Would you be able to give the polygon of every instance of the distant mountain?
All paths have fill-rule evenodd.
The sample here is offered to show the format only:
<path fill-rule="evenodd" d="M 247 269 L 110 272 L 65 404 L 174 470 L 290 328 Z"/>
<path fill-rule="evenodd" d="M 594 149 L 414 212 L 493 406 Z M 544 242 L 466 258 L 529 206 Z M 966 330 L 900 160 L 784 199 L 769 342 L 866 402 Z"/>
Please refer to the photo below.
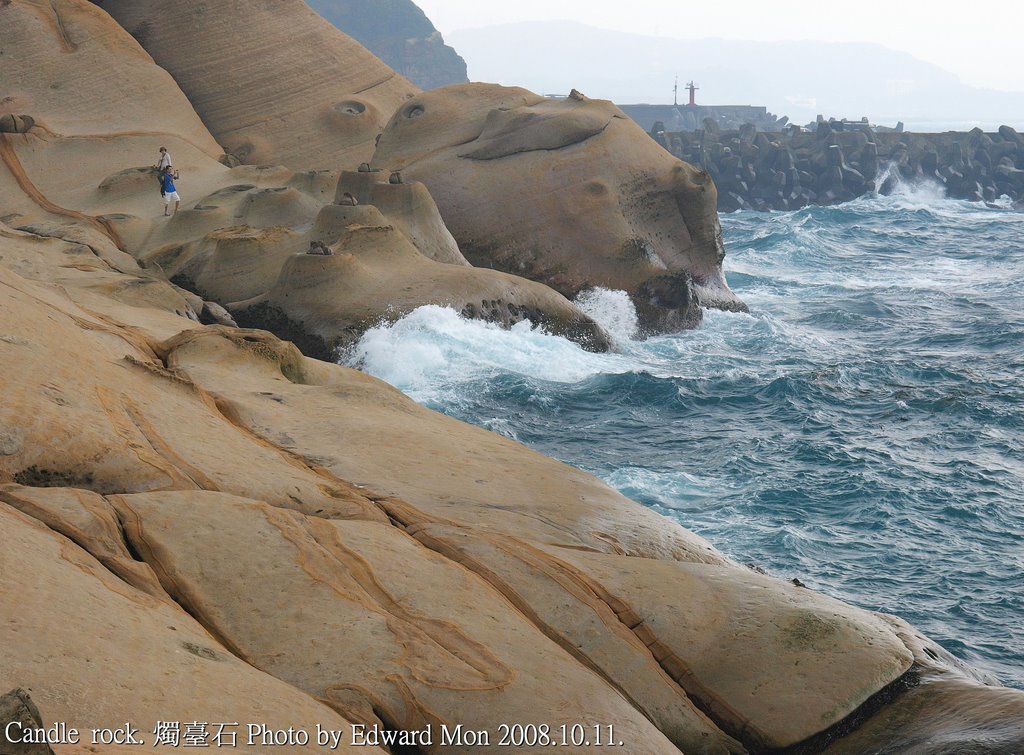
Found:
<path fill-rule="evenodd" d="M 410 0 L 307 0 L 310 7 L 340 30 L 357 40 L 392 68 L 423 89 L 430 89 L 449 84 L 468 82 L 466 64 L 453 48 L 445 44 L 442 37 L 421 9 Z"/>
<path fill-rule="evenodd" d="M 448 36 L 468 62 L 470 78 L 526 87 L 542 93 L 567 93 L 573 86 L 588 95 L 623 103 L 672 103 L 674 77 L 679 74 L 680 102 L 687 102 L 682 86 L 691 79 L 698 84 L 697 103 L 766 105 L 770 111 L 804 123 L 817 115 L 857 118 L 866 115 L 873 121 L 890 124 L 899 119 L 909 122 L 1006 123 L 1024 124 L 1024 93 L 1011 93 L 968 87 L 951 73 L 906 54 L 874 44 L 801 41 L 762 42 L 715 39 L 684 40 L 622 33 L 566 21 L 520 23 L 458 31 Z"/>

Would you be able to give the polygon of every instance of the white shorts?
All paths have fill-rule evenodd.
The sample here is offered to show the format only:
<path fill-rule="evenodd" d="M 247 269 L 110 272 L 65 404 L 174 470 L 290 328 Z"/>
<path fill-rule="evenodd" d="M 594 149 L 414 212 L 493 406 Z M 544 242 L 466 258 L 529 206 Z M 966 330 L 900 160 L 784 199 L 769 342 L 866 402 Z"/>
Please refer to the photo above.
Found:
<path fill-rule="evenodd" d="M 174 192 L 166 193 L 164 197 L 165 204 L 169 204 L 173 201 L 176 202 L 180 202 L 180 196 L 175 190 Z"/>

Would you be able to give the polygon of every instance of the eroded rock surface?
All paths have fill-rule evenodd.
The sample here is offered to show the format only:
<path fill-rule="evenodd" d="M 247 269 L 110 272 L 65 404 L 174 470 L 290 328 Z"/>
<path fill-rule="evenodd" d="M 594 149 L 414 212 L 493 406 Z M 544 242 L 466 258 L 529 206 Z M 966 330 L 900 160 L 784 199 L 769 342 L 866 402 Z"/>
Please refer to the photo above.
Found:
<path fill-rule="evenodd" d="M 643 325 L 650 330 L 670 331 L 693 326 L 700 318 L 700 305 L 742 310 L 743 306 L 727 287 L 720 267 L 724 252 L 716 210 L 716 188 L 708 175 L 670 156 L 610 102 L 589 99 L 577 93 L 563 100 L 545 99 L 526 90 L 486 84 L 450 86 L 419 95 L 400 106 L 381 137 L 372 164 L 427 184 L 463 253 L 473 264 L 491 266 L 546 283 L 569 297 L 594 286 L 627 290 L 635 300 Z"/>
<path fill-rule="evenodd" d="M 112 15 L 174 78 L 223 147 L 242 162 L 254 164 L 281 163 L 298 170 L 328 166 L 354 167 L 371 155 L 374 140 L 396 107 L 419 90 L 352 39 L 317 15 L 302 0 L 289 0 L 270 3 L 212 3 L 190 0 L 169 4 L 150 0 L 100 0 L 97 4 Z M 258 84 L 260 96 L 253 96 L 253 86 Z"/>
<path fill-rule="evenodd" d="M 490 729 L 494 751 L 501 721 L 612 723 L 625 752 L 737 753 L 781 746 L 843 752 L 1021 750 L 1024 694 L 979 677 L 898 620 L 861 611 L 737 566 L 701 538 L 582 473 L 499 436 L 427 410 L 374 378 L 308 356 L 267 332 L 232 327 L 212 297 L 232 306 L 264 297 L 286 311 L 336 326 L 356 309 L 451 296 L 454 307 L 479 297 L 483 311 L 536 296 L 538 311 L 570 306 L 541 285 L 467 266 L 414 171 L 435 158 L 422 140 L 386 145 L 411 151 L 399 174 L 223 164 L 219 146 L 187 105 L 174 112 L 176 136 L 161 130 L 151 99 L 184 105 L 178 88 L 110 18 L 82 1 L 0 3 L 1 74 L 20 86 L 11 113 L 34 113 L 31 127 L 0 132 L 0 690 L 28 689 L 42 719 L 93 727 L 135 724 L 147 743 L 103 752 L 165 752 L 149 735 L 157 721 L 241 721 L 283 728 L 413 727 L 448 724 Z M 588 149 L 620 126 L 613 107 L 581 100 L 552 105 L 521 91 L 469 87 L 463 91 L 471 118 L 448 120 L 426 109 L 423 124 L 461 139 L 467 165 L 493 166 L 552 155 L 585 163 L 613 148 Z M 161 143 L 171 148 L 186 197 L 180 214 L 165 220 L 148 166 Z M 698 276 L 682 269 L 641 280 L 664 304 Z M 580 216 L 606 222 L 570 203 L 546 219 L 571 235 Z M 644 215 L 619 203 L 608 205 L 614 234 Z M 83 95 L 67 105 L 44 90 L 51 76 Z M 650 171 L 646 186 L 676 186 L 680 175 Z M 674 187 L 630 194 L 674 201 Z M 39 68 L 24 73 L 11 62 L 29 56 Z M 574 192 L 570 164 L 555 171 Z M 64 754 L 90 752 L 90 746 L 61 745 Z M 246 2 L 256 18 L 275 9 Z M 200 4 L 160 8 L 172 16 Z M 513 170 L 506 192 L 521 191 Z"/>
<path fill-rule="evenodd" d="M 231 639 L 238 652 L 258 666 L 342 710 L 348 718 L 371 724 L 380 720 L 390 728 L 412 730 L 432 724 L 497 732 L 503 722 L 529 720 L 543 709 L 552 729 L 591 718 L 611 724 L 638 752 L 671 753 L 675 749 L 656 728 L 618 694 L 512 610 L 500 594 L 458 564 L 428 550 L 392 525 L 333 521 L 290 514 L 276 508 L 211 493 L 156 493 L 116 498 L 130 538 L 205 623 Z M 281 593 L 302 611 L 261 611 L 266 620 L 253 622 L 253 605 L 271 607 Z M 174 525 L 181 518 L 209 523 L 196 533 Z M 262 557 L 256 565 L 246 555 L 254 541 L 260 543 Z M 252 587 L 243 596 L 236 589 L 241 579 Z M 501 752 L 496 741 L 478 751 Z"/>
<path fill-rule="evenodd" d="M 5 619 L 0 625 L 0 641 L 7 650 L 0 658 L 0 683 L 7 685 L 15 678 L 32 690 L 33 699 L 46 721 L 60 721 L 81 731 L 100 727 L 119 728 L 130 720 L 144 742 L 153 744 L 152 730 L 157 721 L 264 722 L 272 728 L 303 727 L 312 731 L 318 723 L 324 727 L 347 730 L 350 722 L 319 701 L 241 660 L 165 595 L 162 600 L 134 589 L 109 572 L 87 552 L 26 515 L 0 503 L 0 527 L 5 539 L 0 554 L 0 567 L 5 589 L 0 592 L 0 608 Z M 329 752 L 328 748 L 282 747 L 285 752 Z"/>
<path fill-rule="evenodd" d="M 0 697 L 0 726 L 3 730 L 4 744 L 4 752 L 10 755 L 53 755 L 53 749 L 44 741 L 34 741 L 41 738 L 29 736 L 29 741 L 25 741 L 24 731 L 32 731 L 44 728 L 44 723 L 38 710 L 27 691 L 21 688 L 17 688 Z"/>
<path fill-rule="evenodd" d="M 117 23 L 95 5 L 83 0 L 18 0 L 0 5 L 4 50 L 0 65 L 4 89 L 0 104 L 0 116 L 24 119 L 1 131 L 27 132 L 35 128 L 48 133 L 69 136 L 108 135 L 127 130 L 174 134 L 215 156 L 221 152 L 170 75 L 159 67 Z M 75 171 L 68 169 L 64 178 L 76 180 Z M 138 97 L 143 98 L 147 107 L 139 107 Z M 33 123 L 24 122 L 26 113 Z"/>
<path fill-rule="evenodd" d="M 389 183 L 378 173 L 343 172 L 335 190 L 336 203 L 322 205 L 293 179 L 279 191 L 244 184 L 221 190 L 200 201 L 203 212 L 240 220 L 247 224 L 216 228 L 188 244 L 167 243 L 144 255 L 176 280 L 227 307 L 239 324 L 269 329 L 298 343 L 307 354 L 330 360 L 338 348 L 355 342 L 367 328 L 396 319 L 423 305 L 447 306 L 467 316 L 509 326 L 524 319 L 594 350 L 606 350 L 611 343 L 602 329 L 567 299 L 542 284 L 495 270 L 472 267 L 465 261 L 424 186 L 419 183 Z M 202 219 L 195 221 L 191 236 L 205 229 Z M 285 218 L 301 232 L 273 222 Z"/>
<path fill-rule="evenodd" d="M 9 231 L 3 249 L 37 249 L 32 263 L 0 268 L 0 371 L 5 381 L 0 469 L 0 524 L 11 543 L 3 573 L 34 580 L 40 603 L 7 626 L 4 647 L 36 648 L 0 660 L 0 685 L 30 684 L 45 716 L 106 721 L 113 705 L 139 719 L 190 714 L 173 686 L 134 678 L 131 706 L 123 707 L 118 679 L 143 651 L 154 674 L 176 674 L 163 660 L 184 637 L 219 674 L 217 714 L 307 722 L 322 714 L 386 728 L 464 723 L 491 729 L 503 712 L 560 726 L 596 710 L 641 752 L 742 752 L 818 741 L 843 746 L 840 728 L 853 720 L 852 747 L 872 748 L 896 729 L 926 741 L 950 730 L 966 742 L 983 729 L 1013 743 L 1024 694 L 981 685 L 940 654 L 918 651 L 906 627 L 735 565 L 701 539 L 581 473 L 481 429 L 432 413 L 367 375 L 307 358 L 269 334 L 199 324 L 172 311 L 97 293 L 97 282 L 115 274 L 106 266 L 77 267 L 58 290 L 42 282 L 76 256 L 75 244 L 59 237 Z M 935 670 L 924 697 L 912 689 L 863 714 L 860 707 L 924 667 L 925 657 Z M 320 700 L 306 711 L 281 705 L 290 693 L 256 685 L 254 674 Z M 960 699 L 977 707 L 940 724 L 931 706 L 955 706 Z M 28 662 L 34 652 L 70 657 L 60 671 Z M 77 703 L 76 689 L 104 689 L 103 705 Z M 90 659 L 108 657 L 117 646 L 121 661 L 92 669 Z M 53 624 L 75 628 L 72 635 L 38 629 Z M 277 719 L 258 707 L 273 698 Z"/>

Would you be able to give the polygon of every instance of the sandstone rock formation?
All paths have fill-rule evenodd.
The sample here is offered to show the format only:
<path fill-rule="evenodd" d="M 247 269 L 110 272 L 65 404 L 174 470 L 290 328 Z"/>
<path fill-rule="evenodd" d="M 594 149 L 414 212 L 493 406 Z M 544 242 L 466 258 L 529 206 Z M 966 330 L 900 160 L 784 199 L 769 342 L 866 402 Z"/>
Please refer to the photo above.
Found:
<path fill-rule="evenodd" d="M 221 151 L 175 83 L 108 15 L 91 3 L 66 0 L 20 0 L 0 6 L 3 22 L 4 55 L 0 67 L 3 72 L 4 95 L 0 103 L 0 116 L 26 114 L 40 134 L 84 138 L 96 134 L 110 139 L 130 130 L 136 136 L 143 132 L 173 135 L 216 158 Z M 80 181 L 80 169 L 73 163 L 64 162 L 65 181 Z M 2 131 L 24 132 L 30 129 L 6 128 Z"/>
<path fill-rule="evenodd" d="M 715 186 L 707 174 L 668 156 L 612 104 L 575 95 L 563 100 L 546 99 L 522 89 L 470 83 L 436 90 L 407 101 L 395 114 L 380 140 L 372 164 L 423 182 L 435 197 L 444 219 L 467 258 L 474 264 L 491 266 L 541 281 L 570 297 L 595 286 L 624 289 L 634 298 L 643 326 L 651 330 L 675 330 L 700 321 L 699 305 L 743 309 L 725 282 L 720 265 L 724 254 L 717 216 Z"/>
<path fill-rule="evenodd" d="M 445 44 L 443 38 L 420 8 L 410 0 L 309 0 L 310 7 L 341 30 L 358 41 L 396 71 L 424 90 L 468 81 L 466 63 L 453 48 Z"/>
<path fill-rule="evenodd" d="M 282 167 L 239 166 L 230 170 L 216 159 L 222 152 L 176 86 L 108 16 L 88 2 L 66 2 L 55 5 L 27 2 L 3 9 L 14 33 L 0 66 L 18 83 L 10 107 L 34 103 L 39 123 L 26 133 L 5 137 L 0 152 L 10 169 L 0 178 L 10 189 L 11 202 L 4 210 L 26 217 L 79 218 L 118 245 L 214 301 L 192 301 L 192 315 L 205 321 L 234 322 L 226 310 L 238 302 L 245 322 L 271 328 L 302 343 L 308 352 L 330 359 L 334 348 L 358 337 L 366 327 L 400 316 L 423 304 L 448 305 L 468 315 L 510 324 L 526 318 L 599 349 L 608 348 L 607 336 L 585 314 L 542 284 L 468 266 L 422 183 L 390 184 L 386 174 L 351 172 L 339 190 L 337 170 L 296 172 Z M 184 208 L 169 221 L 152 212 L 161 207 L 152 171 L 143 165 L 166 144 L 183 176 L 178 185 Z M 64 107 L 48 86 L 54 77 L 83 96 Z M 334 245 L 351 236 L 341 253 L 328 257 L 305 254 L 312 243 Z M 287 143 L 300 144 L 308 157 L 327 160 L 318 143 L 293 135 Z M 363 205 L 345 210 L 336 204 L 349 188 Z M 21 55 L 36 64 L 25 76 L 15 70 Z M 65 43 L 57 31 L 75 41 L 74 53 L 62 53 Z M 350 233 L 346 225 L 366 225 L 362 232 Z M 103 121 L 104 113 L 118 118 L 115 124 Z"/>
<path fill-rule="evenodd" d="M 4 534 L 4 547 L 0 553 L 5 589 L 0 595 L 5 621 L 0 629 L 5 648 L 19 648 L 21 652 L 6 652 L 0 663 L 0 679 L 19 679 L 31 690 L 45 722 L 59 721 L 82 731 L 103 727 L 114 729 L 130 721 L 143 742 L 153 743 L 152 730 L 157 721 L 260 722 L 272 728 L 347 729 L 350 722 L 306 694 L 243 661 L 165 595 L 157 599 L 121 582 L 83 549 L 5 503 L 0 503 L 0 526 Z M 284 751 L 308 752 L 311 748 L 291 747 Z M 158 746 L 141 751 L 162 752 Z M 60 659 L 47 664 L 42 658 Z"/>
<path fill-rule="evenodd" d="M 450 307 L 469 317 L 498 322 L 506 326 L 525 319 L 596 350 L 606 350 L 611 343 L 599 326 L 563 297 L 540 283 L 492 270 L 473 268 L 465 261 L 424 186 L 418 183 L 388 184 L 379 172 L 342 172 L 335 193 L 337 203 L 320 206 L 293 176 L 286 187 L 258 189 L 253 183 L 229 187 L 201 200 L 197 209 L 216 218 L 230 217 L 247 224 L 216 228 L 191 243 L 160 245 L 145 256 L 183 285 L 225 305 L 240 324 L 267 328 L 298 343 L 307 354 L 331 360 L 337 348 L 351 344 L 369 327 L 401 317 L 419 306 L 432 304 Z M 308 222 L 308 231 L 295 231 L 276 223 L 298 226 Z"/>
<path fill-rule="evenodd" d="M 23 732 L 44 728 L 42 717 L 27 691 L 21 688 L 17 688 L 0 697 L 0 726 L 4 728 L 5 751 L 12 755 L 53 755 L 53 750 L 46 741 L 26 741 Z M 9 733 L 14 733 L 14 741 L 12 744 Z M 34 740 L 39 738 L 29 737 Z"/>
<path fill-rule="evenodd" d="M 295 169 L 354 167 L 372 154 L 373 141 L 396 107 L 419 90 L 360 45 L 315 14 L 302 0 L 267 3 L 209 3 L 191 0 L 169 4 L 152 0 L 98 0 L 97 4 L 112 15 L 171 74 L 225 150 L 246 164 L 283 164 Z"/>
<path fill-rule="evenodd" d="M 548 308 L 560 300 L 540 285 L 466 266 L 426 192 L 406 171 L 392 183 L 388 173 L 223 165 L 216 144 L 173 83 L 107 15 L 81 0 L 0 3 L 0 76 L 18 97 L 11 111 L 33 116 L 31 128 L 0 133 L 0 681 L 1 714 L 82 728 L 134 726 L 144 745 L 100 747 L 103 753 L 160 753 L 171 749 L 154 738 L 157 722 L 238 723 L 240 751 L 268 751 L 244 744 L 247 724 L 314 732 L 317 726 L 349 735 L 356 724 L 391 731 L 447 726 L 489 730 L 489 741 L 473 752 L 501 752 L 500 723 L 545 723 L 556 737 L 562 725 L 612 726 L 626 753 L 736 753 L 788 747 L 841 752 L 985 747 L 1011 752 L 1024 747 L 1024 695 L 978 676 L 899 620 L 854 608 L 737 565 L 696 535 L 583 473 L 494 434 L 427 410 L 373 377 L 310 357 L 268 332 L 227 326 L 228 315 L 192 290 L 217 291 L 229 304 L 292 293 L 299 305 L 275 299 L 284 312 L 336 307 L 323 292 L 338 291 L 352 303 L 362 285 L 404 306 L 420 297 L 450 295 L 535 297 Z M 565 123 L 543 108 L 501 137 L 503 117 L 471 148 L 494 162 L 503 150 L 597 139 L 608 128 L 602 106 Z M 165 143 L 182 173 L 185 210 L 165 221 L 148 164 Z M 152 116 L 159 102 L 178 103 L 175 141 Z M 272 751 L 353 752 L 347 736 L 339 746 L 275 746 Z M 45 91 L 51 79 L 83 94 L 66 105 Z M 57 753 L 95 753 L 97 745 L 55 745 Z M 359 288 L 342 276 L 328 286 L 332 265 L 346 266 Z M 552 752 L 549 744 L 517 748 L 519 752 Z"/>
<path fill-rule="evenodd" d="M 4 614 L 19 618 L 0 627 L 4 644 L 68 657 L 63 666 L 32 664 L 29 651 L 0 658 L 0 685 L 31 687 L 44 719 L 105 725 L 115 708 L 134 722 L 199 718 L 265 720 L 277 726 L 346 726 L 345 721 L 397 728 L 466 724 L 493 730 L 507 715 L 559 725 L 598 715 L 641 752 L 742 752 L 809 742 L 867 752 L 900 731 L 926 741 L 939 736 L 967 741 L 984 728 L 1009 746 L 1020 743 L 1024 693 L 981 686 L 947 656 L 900 622 L 864 612 L 733 564 L 700 539 L 581 473 L 485 431 L 427 411 L 371 377 L 308 358 L 266 333 L 200 325 L 170 311 L 97 294 L 96 281 L 113 274 L 99 262 L 54 289 L 44 282 L 82 253 L 67 240 L 5 230 L 0 302 L 5 314 L 0 359 L 5 388 L 0 475 L 13 483 L 0 488 L 6 583 Z M 933 706 L 946 711 L 960 699 L 975 703 L 938 722 Z M 117 693 L 129 668 L 134 676 L 130 706 Z M 189 678 L 189 698 L 176 698 L 179 683 L 154 682 Z M 209 682 L 218 702 L 194 690 Z M 318 698 L 295 698 L 281 682 Z M 7 268 L 13 249 L 24 262 Z M 880 692 L 884 703 L 861 709 Z"/>

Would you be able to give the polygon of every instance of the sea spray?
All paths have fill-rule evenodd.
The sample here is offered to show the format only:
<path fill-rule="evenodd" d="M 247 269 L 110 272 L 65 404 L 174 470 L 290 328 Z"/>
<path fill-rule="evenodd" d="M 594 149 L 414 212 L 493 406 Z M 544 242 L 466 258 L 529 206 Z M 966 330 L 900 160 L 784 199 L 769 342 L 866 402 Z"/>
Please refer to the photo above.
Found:
<path fill-rule="evenodd" d="M 731 556 L 864 607 L 899 614 L 957 654 L 1012 685 L 1024 687 L 1024 400 L 1024 306 L 1024 212 L 944 199 L 912 185 L 896 195 L 784 213 L 723 215 L 728 282 L 750 306 L 750 314 L 709 311 L 698 330 L 640 341 L 625 338 L 616 354 L 589 354 L 571 343 L 521 324 L 511 331 L 461 319 L 452 311 L 424 307 L 390 327 L 368 332 L 354 360 L 437 409 L 503 433 L 601 477 L 624 493 L 695 530 Z M 616 293 L 591 310 L 612 332 L 617 328 L 600 314 Z"/>
<path fill-rule="evenodd" d="M 635 307 L 626 292 L 597 287 L 580 293 L 576 298 L 575 302 L 580 309 L 598 323 L 608 333 L 616 347 L 621 348 L 637 336 L 639 322 Z"/>
<path fill-rule="evenodd" d="M 568 340 L 550 334 L 524 320 L 506 330 L 499 325 L 478 320 L 467 320 L 450 308 L 431 305 L 419 308 L 392 325 L 372 328 L 342 358 L 343 363 L 357 367 L 398 387 L 419 401 L 430 404 L 464 387 L 468 389 L 500 374 L 513 374 L 544 382 L 575 383 L 593 374 L 630 369 L 631 363 L 620 355 L 587 352 Z"/>

